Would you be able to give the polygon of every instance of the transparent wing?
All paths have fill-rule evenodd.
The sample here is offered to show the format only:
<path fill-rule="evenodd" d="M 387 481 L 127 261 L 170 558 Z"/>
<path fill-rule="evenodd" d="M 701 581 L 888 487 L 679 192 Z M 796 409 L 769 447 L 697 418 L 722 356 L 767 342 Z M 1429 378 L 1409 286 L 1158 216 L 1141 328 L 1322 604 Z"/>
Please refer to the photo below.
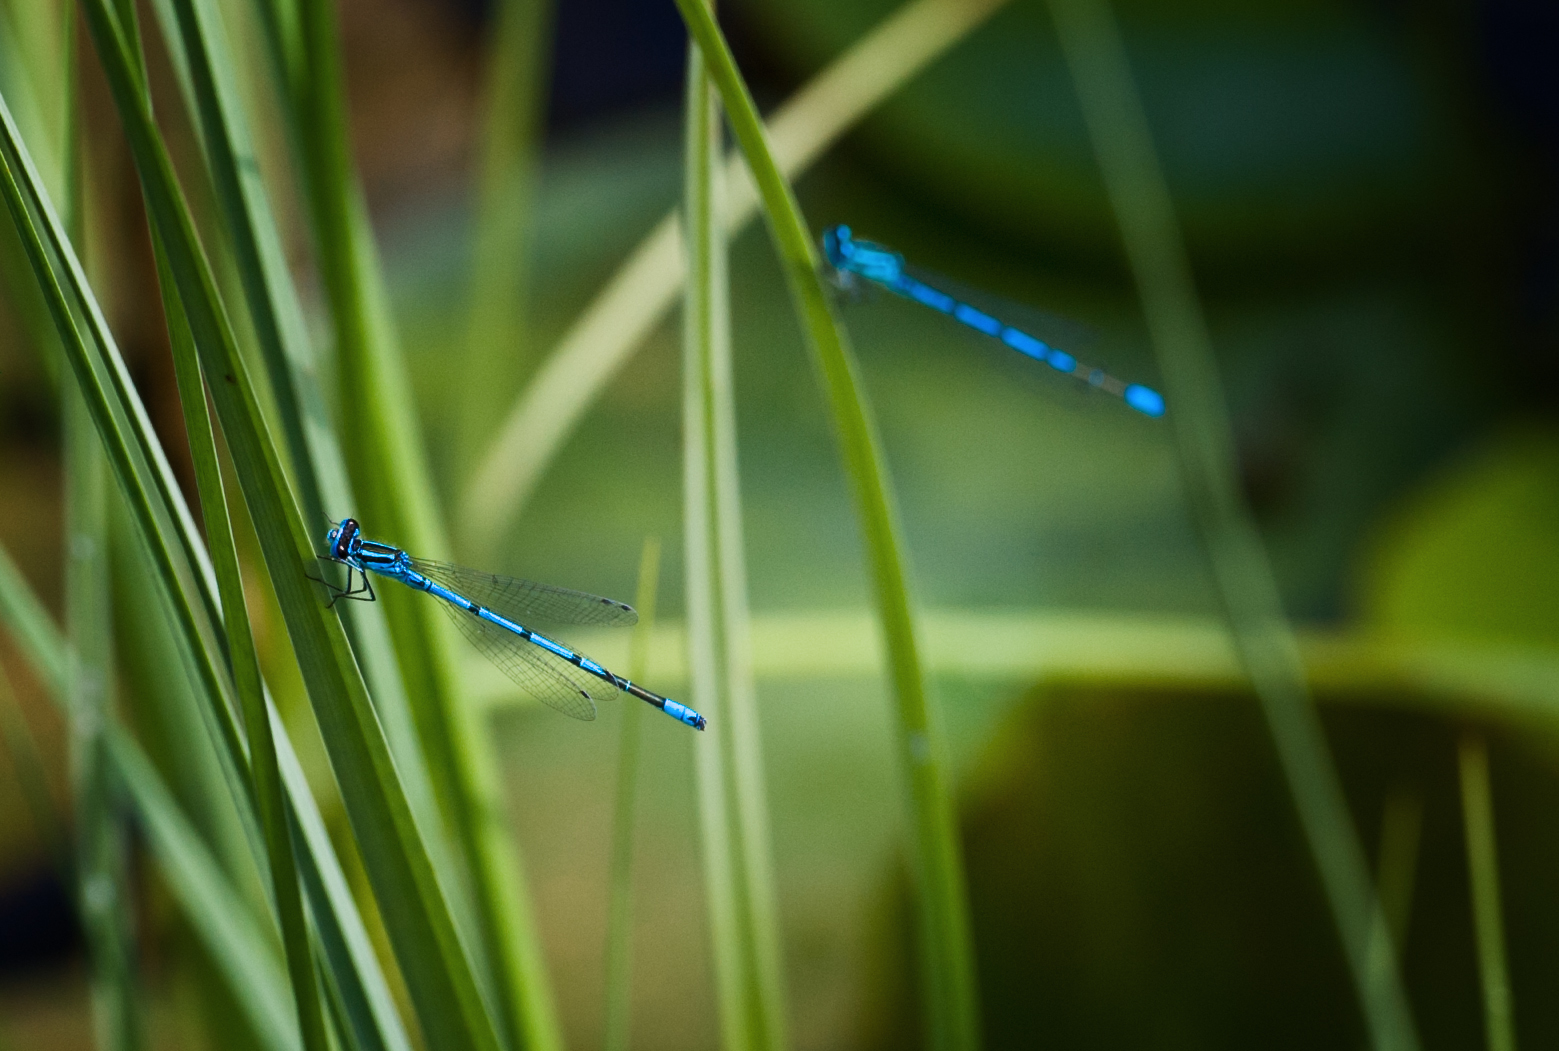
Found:
<path fill-rule="evenodd" d="M 597 716 L 593 696 L 604 696 L 612 688 L 587 676 L 559 658 L 509 631 L 441 600 L 436 600 L 472 644 L 527 693 L 543 703 L 575 719 L 592 722 Z"/>
<path fill-rule="evenodd" d="M 414 558 L 411 562 L 416 571 L 509 619 L 528 626 L 530 622 L 543 621 L 560 624 L 614 626 L 630 626 L 637 623 L 638 615 L 632 607 L 609 598 L 480 571 L 448 563 Z"/>

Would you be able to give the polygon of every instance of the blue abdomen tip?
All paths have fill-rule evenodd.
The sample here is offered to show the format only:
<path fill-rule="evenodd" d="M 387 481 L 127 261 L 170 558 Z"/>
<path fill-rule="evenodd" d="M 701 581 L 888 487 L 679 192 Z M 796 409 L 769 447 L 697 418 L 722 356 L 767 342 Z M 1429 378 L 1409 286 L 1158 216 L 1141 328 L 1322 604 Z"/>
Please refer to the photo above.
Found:
<path fill-rule="evenodd" d="M 663 709 L 667 714 L 692 727 L 699 730 L 704 730 L 706 725 L 705 718 L 692 709 L 672 700 L 666 699 Z"/>
<path fill-rule="evenodd" d="M 1123 398 L 1129 406 L 1150 417 L 1161 417 L 1165 411 L 1165 404 L 1163 396 L 1153 389 L 1137 384 L 1133 384 L 1126 387 L 1123 393 Z"/>

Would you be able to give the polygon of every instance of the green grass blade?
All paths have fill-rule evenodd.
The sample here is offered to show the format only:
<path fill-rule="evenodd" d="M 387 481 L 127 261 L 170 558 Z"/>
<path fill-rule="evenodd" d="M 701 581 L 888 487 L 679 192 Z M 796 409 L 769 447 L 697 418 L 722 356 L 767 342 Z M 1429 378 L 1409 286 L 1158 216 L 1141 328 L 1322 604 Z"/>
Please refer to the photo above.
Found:
<path fill-rule="evenodd" d="M 1164 380 L 1171 424 L 1194 517 L 1210 557 L 1215 582 L 1242 660 L 1260 702 L 1336 923 L 1373 1045 L 1380 1051 L 1416 1048 L 1418 1040 L 1393 955 L 1371 968 L 1372 929 L 1382 922 L 1360 843 L 1306 685 L 1302 663 L 1257 529 L 1239 491 L 1231 430 L 1205 324 L 1169 196 L 1108 0 L 1049 0 L 1136 282 Z"/>
<path fill-rule="evenodd" d="M 237 1002 L 246 1009 L 246 1019 L 267 1051 L 301 1051 L 294 1028 L 289 1035 L 289 996 L 275 944 L 252 913 L 248 902 L 233 888 L 183 815 L 141 747 L 119 727 L 107 724 L 104 736 L 104 753 L 118 783 L 146 829 L 170 888 L 208 952 L 219 964 Z M 0 610 L 7 611 L 6 627 L 18 638 L 10 611 L 27 610 L 26 655 L 47 688 L 47 695 L 61 710 L 65 709 L 68 683 L 64 672 L 49 670 L 65 659 L 66 643 L 58 628 L 48 619 L 34 593 L 17 574 L 0 572 Z M 8 553 L 0 547 L 0 568 L 13 565 Z"/>
<path fill-rule="evenodd" d="M 503 0 L 495 6 L 493 41 L 488 49 L 470 287 L 459 450 L 455 461 L 463 473 L 482 450 L 522 378 L 526 355 L 526 304 L 528 292 L 530 235 L 539 144 L 545 112 L 553 4 L 550 0 Z"/>
<path fill-rule="evenodd" d="M 35 671 L 55 695 L 63 696 L 65 692 L 66 662 L 65 644 L 45 609 L 6 550 L 0 547 L 0 619 Z"/>
<path fill-rule="evenodd" d="M 423 449 L 417 434 L 415 406 L 394 336 L 382 274 L 349 156 L 332 5 L 314 4 L 305 9 L 304 47 L 308 60 L 308 92 L 298 116 L 320 264 L 335 324 L 344 430 L 356 453 L 353 460 L 363 516 L 372 530 L 425 557 L 438 557 L 447 547 Z M 442 811 L 461 852 L 475 915 L 466 928 L 498 1029 L 512 1045 L 542 1051 L 561 1046 L 561 1037 L 529 907 L 518 846 L 504 823 L 492 817 L 503 812 L 502 794 L 488 736 L 461 700 L 449 624 L 433 604 L 398 589 L 383 596 L 402 671 L 417 705 L 418 725 Z"/>
<path fill-rule="evenodd" d="M 770 151 L 759 115 L 711 12 L 696 0 L 676 0 L 684 20 L 708 64 L 709 76 L 718 88 L 732 130 L 754 176 L 768 225 L 830 406 L 840 453 L 862 530 L 877 607 L 888 651 L 899 749 L 905 776 L 921 943 L 921 961 L 929 1045 L 935 1048 L 969 1048 L 979 1043 L 976 990 L 960 845 L 946 771 L 945 746 L 937 710 L 926 693 L 894 504 L 875 429 L 849 346 L 832 312 L 811 237 L 790 186 Z"/>
<path fill-rule="evenodd" d="M 736 460 L 725 230 L 721 222 L 720 115 L 700 51 L 694 48 L 689 62 L 685 206 L 689 271 L 683 314 L 684 372 L 685 528 L 690 685 L 694 706 L 709 718 L 710 729 L 695 741 L 706 879 L 717 966 L 729 969 L 716 975 L 726 1047 L 773 1051 L 786 1046 L 786 1012 L 755 706 L 746 641 L 748 630 Z"/>
<path fill-rule="evenodd" d="M 169 467 L 94 300 L 38 185 L 39 181 L 0 98 L 0 158 L 5 164 L 3 189 L 45 299 L 81 382 L 94 394 L 98 424 L 116 452 L 115 473 L 126 493 L 153 570 L 153 579 L 180 630 L 176 634 L 205 697 L 200 712 L 221 723 L 215 734 L 225 745 L 216 750 L 252 844 L 260 842 L 251 807 L 245 807 L 247 780 L 236 775 L 244 757 L 214 658 L 214 578 Z M 13 567 L 0 558 L 0 608 L 36 660 L 53 676 L 63 675 L 63 661 L 42 630 L 41 610 L 27 599 Z M 338 961 L 337 982 L 354 988 L 357 1001 L 381 1007 L 386 1000 L 384 979 L 365 937 L 347 937 L 334 942 L 348 951 Z M 361 932 L 362 923 L 349 893 L 332 891 L 326 899 L 315 897 L 311 905 L 320 925 Z M 383 1037 L 377 1043 L 397 1051 L 408 1044 L 393 1011 L 374 1010 Z M 339 866 L 323 834 L 311 840 L 312 866 L 339 875 Z M 312 810 L 314 803 L 301 776 L 288 781 L 295 811 Z M 86 322 L 86 340 L 66 300 L 54 267 L 67 281 Z M 276 737 L 284 769 L 297 763 L 285 736 Z M 39 227 L 50 237 L 51 250 L 37 237 Z"/>
<path fill-rule="evenodd" d="M 115 773 L 138 813 L 149 844 L 165 874 L 168 887 L 223 975 L 265 1051 L 301 1051 L 292 996 L 284 968 L 271 937 L 227 880 L 193 828 L 189 826 L 144 754 L 122 730 L 112 729 L 108 735 L 108 749 L 113 758 Z"/>
<path fill-rule="evenodd" d="M 302 520 L 260 413 L 254 392 L 151 113 L 137 87 L 132 56 L 123 29 L 102 0 L 89 0 L 84 10 L 139 173 L 153 227 L 166 247 L 178 290 L 200 355 L 203 374 L 213 377 L 211 393 L 283 615 L 389 933 L 428 1040 L 439 1047 L 494 1049 L 498 1043 L 448 906 L 415 822 L 382 730 L 338 619 L 326 611 L 318 586 L 308 579 L 314 558 L 310 530 Z"/>
<path fill-rule="evenodd" d="M 55 215 L 8 110 L 0 98 L 0 186 L 79 387 L 84 394 L 116 478 L 130 508 L 136 529 L 155 568 L 156 591 L 179 627 L 178 636 L 199 678 L 214 735 L 220 740 L 225 779 L 238 804 L 252 842 L 260 841 L 252 820 L 243 744 L 227 701 L 232 689 L 227 678 L 214 592 L 195 530 L 170 468 L 60 222 Z"/>
<path fill-rule="evenodd" d="M 193 341 L 176 295 L 161 241 L 154 237 L 154 251 L 173 351 L 174 369 L 193 460 L 203 517 L 223 605 L 231 666 L 243 715 L 250 756 L 250 772 L 268 859 L 272 902 L 278 916 L 304 1051 L 328 1051 L 325 1021 L 317 983 L 273 735 L 245 599 L 242 577 L 203 383 Z"/>
<path fill-rule="evenodd" d="M 180 82 L 201 137 L 203 151 L 234 251 L 236 265 L 289 450 L 295 487 L 307 520 L 322 530 L 326 519 L 356 509 L 343 454 L 320 387 L 306 319 L 291 275 L 267 191 L 259 175 L 250 125 L 234 80 L 235 55 L 218 10 L 209 0 L 153 0 L 174 65 L 189 71 Z M 348 631 L 383 724 L 414 811 L 439 869 L 448 869 L 446 837 L 381 605 L 361 603 L 347 613 Z"/>
<path fill-rule="evenodd" d="M 610 863 L 605 978 L 605 1006 L 602 1046 L 605 1051 L 627 1051 L 631 1037 L 632 976 L 632 868 L 640 745 L 640 725 L 644 709 L 639 705 L 627 705 L 623 708 Z M 646 680 L 648 652 L 654 625 L 660 562 L 660 540 L 647 536 L 642 549 L 636 599 L 640 619 L 633 632 L 627 673 L 631 681 Z"/>
<path fill-rule="evenodd" d="M 1466 848 L 1488 1051 L 1515 1051 L 1516 1045 L 1511 992 L 1507 967 L 1494 822 L 1494 813 L 1486 744 L 1480 735 L 1469 732 L 1462 737 L 1458 750 L 1460 780 Z"/>
<path fill-rule="evenodd" d="M 126 1051 L 144 1046 L 130 930 L 133 900 L 127 880 L 127 841 L 116 811 L 103 744 L 112 705 L 113 659 L 107 525 L 107 479 L 102 450 L 88 410 L 75 386 L 62 387 L 64 403 L 66 512 L 65 517 L 66 577 L 67 691 L 77 904 L 91 959 L 91 988 L 98 1048 Z"/>
<path fill-rule="evenodd" d="M 328 1039 L 293 850 L 293 846 L 260 669 L 249 621 L 241 573 L 201 371 L 188 322 L 179 298 L 161 235 L 153 229 L 152 246 L 174 362 L 174 369 L 212 561 L 224 612 L 228 661 L 244 722 L 250 762 L 248 771 L 269 864 L 271 903 L 279 920 L 303 1051 L 328 1051 Z M 120 15 L 134 38 L 135 16 L 133 7 L 123 7 Z M 143 60 L 138 76 L 144 86 L 147 76 Z M 143 92 L 149 110 L 151 94 Z M 206 377 L 218 383 L 222 377 Z"/>
<path fill-rule="evenodd" d="M 145 1036 L 136 973 L 133 928 L 134 899 L 128 880 L 128 837 L 109 777 L 103 739 L 112 709 L 114 676 L 112 597 L 108 557 L 109 489 L 106 459 L 88 406 L 77 387 L 66 383 L 60 389 L 64 442 L 65 627 L 67 643 L 66 711 L 70 729 L 70 756 L 77 911 L 89 950 L 91 999 L 97 1046 L 107 1051 L 133 1051 L 145 1045 Z M 67 226 L 76 245 L 84 242 L 85 213 L 79 154 L 80 116 L 74 89 L 76 75 L 74 13 L 61 12 L 64 45 L 52 55 L 38 54 L 37 69 L 58 65 L 62 112 L 59 180 L 50 195 L 63 203 Z"/>
<path fill-rule="evenodd" d="M 682 232 L 675 209 L 635 248 L 550 353 L 514 403 L 461 493 L 459 522 L 465 547 L 474 552 L 490 552 L 520 511 L 545 470 L 594 401 L 675 303 L 686 273 Z M 778 109 L 767 127 L 772 150 L 786 177 L 798 177 L 835 141 L 896 90 L 983 22 L 1007 0 L 910 0 L 833 62 Z M 729 152 L 725 170 L 727 231 L 734 236 L 757 212 L 757 196 L 739 150 Z"/>

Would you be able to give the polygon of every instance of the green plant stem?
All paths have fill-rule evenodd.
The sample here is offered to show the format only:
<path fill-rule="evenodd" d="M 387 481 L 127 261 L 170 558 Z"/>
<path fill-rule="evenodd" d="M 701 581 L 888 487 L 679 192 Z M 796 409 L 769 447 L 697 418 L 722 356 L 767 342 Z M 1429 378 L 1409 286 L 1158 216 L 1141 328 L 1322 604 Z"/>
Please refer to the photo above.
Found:
<path fill-rule="evenodd" d="M 724 235 L 715 232 L 717 177 L 711 162 L 719 148 L 719 115 L 700 49 L 690 48 L 687 68 L 684 214 L 690 275 L 686 285 L 683 316 L 684 372 L 684 526 L 689 690 L 693 706 L 707 717 L 712 730 L 698 736 L 694 744 L 706 901 L 712 945 L 719 1018 L 724 1051 L 767 1051 L 771 1047 L 756 993 L 753 945 L 743 926 L 739 836 L 731 806 L 727 767 L 732 759 L 718 728 L 727 720 L 720 674 L 718 561 L 715 548 L 712 439 L 708 403 L 708 364 L 715 342 L 729 339 Z"/>
<path fill-rule="evenodd" d="M 238 772 L 246 765 L 217 641 L 215 582 L 179 489 L 122 360 L 5 103 L 0 98 L 0 188 L 78 386 L 88 394 L 94 420 L 149 561 L 157 595 L 170 615 L 170 626 L 189 663 L 202 714 L 219 744 L 214 750 L 254 856 L 264 855 L 248 779 Z M 360 1005 L 358 1016 L 385 1036 L 378 1045 L 366 1040 L 360 1046 L 402 1051 L 408 1047 L 365 932 L 311 795 L 284 733 L 275 737 L 292 806 L 310 849 L 303 859 L 318 928 L 335 964 L 333 981 L 343 996 Z M 34 663 L 63 694 L 66 661 L 46 616 L 9 561 L 0 557 L 0 610 Z M 128 49 L 119 49 L 113 70 L 131 113 L 138 100 Z M 346 779 L 349 805 L 360 804 L 373 815 L 372 774 Z M 392 853 L 384 864 L 391 878 L 401 878 L 416 859 L 408 855 L 404 868 Z M 152 126 L 149 111 L 131 125 L 143 134 Z M 305 668 L 315 665 L 319 653 L 303 646 Z M 415 935 L 417 907 L 402 908 Z M 329 688 L 341 684 L 327 675 L 312 684 Z M 165 167 L 159 188 L 166 193 L 172 176 Z M 299 566 L 297 586 L 306 591 Z M 220 328 L 210 345 L 220 346 Z M 436 946 L 424 954 L 436 958 Z"/>
<path fill-rule="evenodd" d="M 718 89 L 732 129 L 753 176 L 796 310 L 819 371 L 864 538 L 879 615 L 887 645 L 896 716 L 897 742 L 905 774 L 920 938 L 920 958 L 928 1042 L 933 1049 L 972 1048 L 979 1043 L 975 977 L 960 845 L 946 771 L 944 738 L 938 713 L 926 694 L 894 505 L 878 440 L 853 359 L 824 289 L 812 240 L 791 189 L 768 147 L 761 120 L 711 12 L 697 0 L 677 0 L 679 10 L 708 66 L 708 74 Z"/>
<path fill-rule="evenodd" d="M 259 664 L 249 620 L 238 556 L 197 352 L 160 234 L 153 228 L 152 243 L 186 433 L 192 457 L 207 541 L 222 603 L 229 670 L 240 704 L 248 747 L 248 771 L 267 856 L 271 899 L 279 923 L 304 1051 L 327 1051 L 331 1046 L 327 1036 L 284 795 Z M 134 9 L 127 7 L 121 13 L 122 25 L 133 34 L 136 23 Z M 146 76 L 143 60 L 139 76 L 145 92 Z"/>
<path fill-rule="evenodd" d="M 615 799 L 610 866 L 609 912 L 607 924 L 605 1018 L 602 1044 L 604 1051 L 627 1051 L 631 1033 L 632 982 L 632 869 L 640 746 L 641 705 L 624 705 L 620 737 L 617 791 Z M 642 549 L 636 598 L 639 619 L 632 636 L 628 673 L 632 681 L 645 680 L 650 640 L 654 627 L 660 560 L 660 540 L 647 536 Z"/>
<path fill-rule="evenodd" d="M 305 104 L 298 116 L 320 264 L 335 324 L 343 429 L 356 454 L 351 461 L 362 513 L 389 537 L 424 556 L 436 557 L 447 548 L 415 419 L 417 413 L 395 345 L 384 289 L 361 196 L 350 162 L 334 6 L 319 2 L 304 7 L 303 44 L 307 60 Z M 529 906 L 522 861 L 504 816 L 504 802 L 489 736 L 461 701 L 449 624 L 433 604 L 409 593 L 387 593 L 383 599 L 442 811 L 461 851 L 474 914 L 463 929 L 501 1040 L 517 1050 L 546 1051 L 560 1047 L 562 1039 Z"/>
<path fill-rule="evenodd" d="M 488 50 L 476 215 L 473 227 L 473 247 L 460 434 L 459 474 L 464 475 L 486 443 L 520 381 L 526 361 L 526 326 L 530 239 L 538 150 L 546 104 L 553 3 L 549 0 L 499 0 L 492 43 Z"/>
<path fill-rule="evenodd" d="M 673 306 L 685 276 L 684 235 L 674 209 L 639 243 L 552 350 L 517 398 L 463 489 L 458 520 L 467 549 L 490 552 L 519 514 L 545 470 L 592 403 Z M 897 89 L 987 19 L 1007 0 L 912 0 L 898 8 L 783 104 L 768 123 L 769 144 L 787 177 L 801 175 L 836 140 Z M 731 150 L 725 160 L 725 225 L 731 236 L 744 227 L 757 211 L 757 197 L 740 150 Z"/>
<path fill-rule="evenodd" d="M 1512 1000 L 1506 958 L 1492 796 L 1486 744 L 1481 736 L 1471 731 L 1464 734 L 1458 747 L 1459 769 L 1467 858 L 1480 981 L 1483 995 L 1487 1051 L 1516 1051 Z"/>
<path fill-rule="evenodd" d="M 72 383 L 61 386 L 64 439 L 65 509 L 65 621 L 69 658 L 67 683 L 75 838 L 74 848 L 78 911 L 90 950 L 92 1001 L 98 1048 L 129 1051 L 145 1044 L 134 968 L 133 899 L 129 891 L 126 836 L 107 774 L 104 734 L 112 716 L 113 653 L 111 581 L 108 562 L 108 471 L 101 443 L 82 393 Z M 79 250 L 84 242 L 86 224 L 80 151 L 80 111 L 75 98 L 74 11 L 62 11 L 67 47 L 58 57 L 64 64 L 65 126 L 61 169 L 65 225 Z"/>
<path fill-rule="evenodd" d="M 176 379 L 193 461 L 207 538 L 222 600 L 232 674 L 241 705 L 248 745 L 253 789 L 268 856 L 272 902 L 279 920 L 304 1051 L 329 1051 L 324 1014 L 317 983 L 274 740 L 246 606 L 241 573 L 197 354 L 179 303 L 160 239 L 154 237 L 154 252 L 164 296 Z"/>
<path fill-rule="evenodd" d="M 729 885 L 711 890 L 711 929 L 719 940 L 715 957 L 732 963 L 732 973 L 717 976 L 726 1045 L 772 1051 L 786 1046 L 786 1011 L 754 690 L 751 675 L 732 379 L 726 232 L 721 221 L 724 200 L 719 109 L 699 50 L 690 53 L 688 99 L 685 215 L 689 269 L 684 308 L 685 527 L 690 684 L 695 706 L 709 718 L 709 729 L 695 741 L 707 880 L 729 879 Z"/>
<path fill-rule="evenodd" d="M 83 4 L 139 172 L 152 223 L 164 243 L 205 374 L 222 377 L 209 387 L 270 575 L 370 877 L 428 1041 L 442 1048 L 497 1049 L 498 1041 L 424 843 L 416 825 L 386 741 L 338 620 L 327 612 L 304 564 L 313 562 L 313 543 L 286 482 L 276 447 L 266 432 L 252 386 L 155 123 L 135 84 L 133 60 L 120 26 L 100 0 Z"/>
<path fill-rule="evenodd" d="M 1242 664 L 1257 694 L 1337 926 L 1371 1040 L 1378 1051 L 1410 1051 L 1418 1042 L 1392 953 L 1372 968 L 1371 949 L 1375 927 L 1383 924 L 1362 851 L 1306 685 L 1303 666 L 1260 537 L 1239 490 L 1232 435 L 1205 324 L 1174 214 L 1114 17 L 1107 0 L 1049 0 L 1051 8 L 1130 263 L 1165 382 L 1169 421 L 1176 441 L 1185 487 Z"/>

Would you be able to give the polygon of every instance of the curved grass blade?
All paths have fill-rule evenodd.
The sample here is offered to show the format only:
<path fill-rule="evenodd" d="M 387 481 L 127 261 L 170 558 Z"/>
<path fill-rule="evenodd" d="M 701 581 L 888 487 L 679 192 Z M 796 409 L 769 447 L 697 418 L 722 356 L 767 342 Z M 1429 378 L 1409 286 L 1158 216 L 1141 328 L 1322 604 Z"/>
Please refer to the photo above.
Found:
<path fill-rule="evenodd" d="M 1511 989 L 1507 966 L 1494 821 L 1494 810 L 1490 782 L 1487 747 L 1482 736 L 1470 731 L 1464 734 L 1458 746 L 1459 771 L 1468 867 L 1488 1051 L 1516 1051 Z"/>
<path fill-rule="evenodd" d="M 211 571 L 165 459 L 74 257 L 59 228 L 0 97 L 0 185 L 73 368 L 84 390 L 92 393 L 91 406 L 133 516 L 153 569 L 153 579 L 169 610 L 200 687 L 221 690 L 208 647 L 216 632 L 200 618 L 213 608 Z M 334 956 L 333 979 L 370 1008 L 385 1039 L 360 1045 L 404 1051 L 409 1045 L 389 1004 L 385 983 L 291 747 L 284 734 L 275 735 L 295 815 L 306 831 L 316 825 L 319 834 L 307 837 L 311 850 L 303 859 L 306 880 L 317 869 L 326 897 L 313 896 L 312 907 L 327 948 L 340 945 L 350 954 Z M 65 671 L 63 648 L 51 623 L 7 557 L 0 557 L 0 611 L 47 681 L 62 685 Z M 236 739 L 226 696 L 219 692 L 202 704 L 202 714 L 223 724 L 212 735 L 227 746 L 213 751 L 231 765 Z M 65 277 L 86 320 L 90 341 L 83 338 L 54 268 Z M 229 765 L 225 777 L 244 820 L 247 782 Z M 257 842 L 251 811 L 245 826 L 251 843 Z M 49 237 L 50 250 L 38 237 L 39 226 Z"/>
<path fill-rule="evenodd" d="M 104 730 L 105 758 L 149 834 L 169 888 L 212 958 L 221 965 L 225 979 L 265 1051 L 301 1051 L 295 1029 L 288 1030 L 289 995 L 275 943 L 252 914 L 249 903 L 232 886 L 180 810 L 140 746 L 120 728 L 109 723 Z M 28 660 L 42 680 L 48 697 L 63 711 L 68 683 L 63 669 L 67 643 L 20 576 L 2 571 L 12 566 L 9 554 L 0 547 L 0 609 L 13 639 L 22 643 Z"/>
<path fill-rule="evenodd" d="M 498 1043 L 444 896 L 418 831 L 383 734 L 339 621 L 326 612 L 305 565 L 313 562 L 313 546 L 261 418 L 254 393 L 152 115 L 136 85 L 133 60 L 124 30 L 103 0 L 89 0 L 83 7 L 141 179 L 153 228 L 162 239 L 211 392 L 270 575 L 371 880 L 427 1038 L 440 1048 L 496 1050 Z"/>
<path fill-rule="evenodd" d="M 1387 953 L 1373 969 L 1371 946 L 1387 935 L 1361 847 L 1305 681 L 1303 665 L 1258 530 L 1240 492 L 1231 427 L 1190 265 L 1119 32 L 1107 0 L 1050 0 L 1050 6 L 1138 289 L 1169 402 L 1177 408 L 1170 416 L 1191 510 L 1207 549 L 1215 582 L 1243 665 L 1258 697 L 1332 911 L 1371 1040 L 1378 1051 L 1416 1049 L 1418 1040 L 1394 956 Z"/>
<path fill-rule="evenodd" d="M 459 414 L 458 475 L 462 478 L 502 417 L 510 393 L 518 387 L 526 361 L 526 309 L 530 263 L 529 254 L 537 160 L 546 101 L 553 0 L 500 0 L 496 7 L 492 37 L 487 54 L 476 214 L 473 229 L 462 409 Z"/>
<path fill-rule="evenodd" d="M 287 812 L 257 654 L 249 621 L 241 574 L 207 400 L 188 322 L 176 291 L 162 237 L 154 227 L 151 240 L 174 363 L 174 370 L 212 560 L 224 613 L 229 668 L 242 712 L 250 762 L 248 771 L 267 856 L 271 905 L 279 921 L 303 1051 L 328 1051 L 329 1044 L 299 882 Z M 133 6 L 122 6 L 120 16 L 132 43 L 139 35 Z M 150 96 L 143 57 L 136 72 L 149 111 Z"/>
<path fill-rule="evenodd" d="M 308 328 L 264 184 L 261 179 L 246 113 L 232 73 L 237 63 L 219 11 L 210 0 L 152 0 L 195 127 L 234 251 L 236 266 L 289 451 L 297 493 L 308 522 L 330 519 L 329 510 L 355 507 L 344 458 L 321 393 Z M 400 771 L 409 800 L 439 872 L 451 869 L 447 839 L 417 735 L 383 609 L 376 604 L 356 605 L 347 613 L 347 628 Z"/>
<path fill-rule="evenodd" d="M 706 885 L 716 967 L 716 985 L 725 1047 L 775 1051 L 786 1046 L 786 1007 L 755 705 L 746 653 L 746 597 L 736 465 L 726 233 L 720 220 L 719 110 L 701 50 L 690 48 L 687 94 L 685 215 L 689 269 L 683 313 L 684 375 L 684 521 L 690 686 L 695 705 L 710 705 L 713 731 L 694 743 Z"/>
<path fill-rule="evenodd" d="M 229 986 L 266 1051 L 301 1051 L 292 994 L 283 964 L 275 951 L 274 942 L 233 889 L 192 828 L 187 823 L 143 753 L 122 730 L 111 729 L 106 740 L 117 777 L 134 804 L 152 850 L 168 877 L 166 882 L 209 953 L 223 972 Z"/>
<path fill-rule="evenodd" d="M 674 304 L 687 271 L 678 214 L 674 209 L 641 241 L 568 330 L 518 396 L 461 492 L 459 522 L 463 543 L 473 556 L 488 554 L 520 512 L 542 474 L 592 403 Z M 798 177 L 834 142 L 895 90 L 982 23 L 1007 0 L 909 0 L 780 106 L 767 128 L 772 150 L 786 177 Z M 732 235 L 756 214 L 757 196 L 740 151 L 732 150 L 726 158 L 724 222 Z"/>
<path fill-rule="evenodd" d="M 631 1034 L 632 974 L 632 867 L 642 706 L 629 704 L 623 707 L 610 861 L 609 898 L 605 960 L 605 1006 L 602 1043 L 603 1051 L 627 1051 Z M 632 681 L 643 681 L 647 673 L 648 648 L 654 625 L 660 561 L 660 543 L 657 537 L 646 537 L 642 550 L 636 598 L 642 616 L 632 635 L 628 674 Z"/>
<path fill-rule="evenodd" d="M 388 310 L 388 299 L 360 191 L 350 162 L 334 5 L 319 3 L 303 8 L 302 52 L 307 63 L 305 89 L 292 113 L 306 177 L 322 278 L 331 304 L 342 389 L 341 416 L 345 433 L 357 453 L 352 461 L 364 513 L 414 551 L 438 555 L 448 548 L 416 424 L 417 415 Z M 461 699 L 451 636 L 441 614 L 410 593 L 387 595 L 384 604 L 409 692 L 418 699 L 418 724 L 439 801 L 463 857 L 476 909 L 470 943 L 499 1034 L 510 1043 L 538 1051 L 561 1047 L 561 1036 L 529 907 L 518 846 L 504 823 L 492 819 L 505 805 L 489 737 Z"/>
<path fill-rule="evenodd" d="M 938 712 L 926 693 L 893 499 L 874 424 L 859 383 L 853 355 L 833 314 L 811 237 L 790 186 L 770 151 L 759 115 L 710 10 L 698 0 L 676 0 L 685 23 L 708 64 L 709 77 L 718 88 L 730 126 L 752 173 L 795 307 L 828 399 L 843 467 L 850 484 L 870 566 L 877 607 L 889 653 L 901 761 L 906 775 L 906 804 L 912 820 L 912 862 L 915 876 L 929 1045 L 935 1048 L 971 1048 L 979 1044 L 976 989 L 960 846 L 945 765 L 945 748 Z"/>

